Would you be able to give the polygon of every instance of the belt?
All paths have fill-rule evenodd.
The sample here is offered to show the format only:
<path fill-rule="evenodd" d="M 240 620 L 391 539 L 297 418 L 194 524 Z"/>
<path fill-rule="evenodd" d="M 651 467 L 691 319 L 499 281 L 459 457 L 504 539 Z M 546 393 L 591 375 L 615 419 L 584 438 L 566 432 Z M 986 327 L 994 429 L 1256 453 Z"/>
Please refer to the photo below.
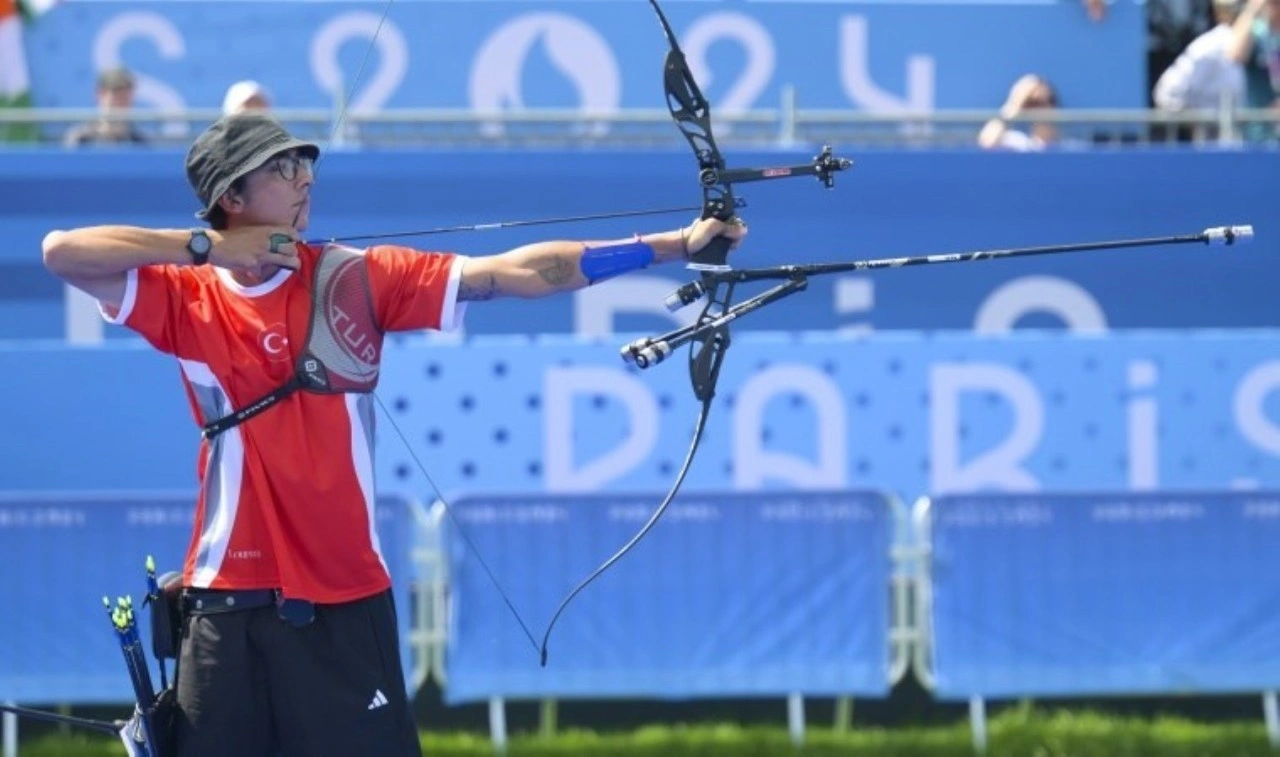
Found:
<path fill-rule="evenodd" d="M 279 597 L 278 591 L 273 589 L 247 590 L 212 590 L 186 589 L 182 595 L 182 606 L 185 614 L 212 614 L 237 611 L 243 611 L 276 605 Z"/>
<path fill-rule="evenodd" d="M 275 606 L 280 618 L 294 627 L 302 627 L 310 624 L 315 618 L 315 605 L 310 601 L 298 599 L 284 599 L 278 589 L 238 590 L 185 589 L 182 594 L 182 607 L 185 615 L 205 615 L 250 610 Z"/>

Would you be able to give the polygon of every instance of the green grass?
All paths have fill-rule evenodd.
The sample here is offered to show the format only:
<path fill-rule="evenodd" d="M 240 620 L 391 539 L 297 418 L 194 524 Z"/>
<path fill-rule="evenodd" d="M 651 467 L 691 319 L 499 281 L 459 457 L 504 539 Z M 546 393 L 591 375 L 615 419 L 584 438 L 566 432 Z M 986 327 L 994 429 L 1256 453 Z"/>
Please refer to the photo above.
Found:
<path fill-rule="evenodd" d="M 808 728 L 804 747 L 793 748 L 784 727 L 715 724 L 651 726 L 623 733 L 603 733 L 568 728 L 551 737 L 513 733 L 507 752 L 511 757 L 551 757 L 559 755 L 619 755 L 623 757 L 761 757 L 769 755 L 888 757 L 969 757 L 974 754 L 969 726 L 963 722 L 955 725 L 889 729 L 855 728 L 843 733 L 826 728 Z M 1003 711 L 989 721 L 989 757 L 1277 757 L 1280 753 L 1270 751 L 1262 722 L 1201 724 L 1178 718 L 1139 719 L 1092 712 L 1053 711 L 1023 706 Z M 121 745 L 99 737 L 45 737 L 22 744 L 20 757 L 118 757 L 125 753 Z M 423 732 L 422 744 L 428 757 L 477 757 L 494 753 L 487 734 Z"/>

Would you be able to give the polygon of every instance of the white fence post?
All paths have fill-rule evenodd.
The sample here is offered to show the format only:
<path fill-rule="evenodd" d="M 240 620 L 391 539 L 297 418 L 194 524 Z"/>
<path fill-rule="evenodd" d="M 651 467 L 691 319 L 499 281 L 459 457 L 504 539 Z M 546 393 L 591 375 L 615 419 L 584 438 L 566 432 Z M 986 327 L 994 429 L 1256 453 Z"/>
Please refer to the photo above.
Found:
<path fill-rule="evenodd" d="M 987 733 L 985 707 L 985 700 L 980 696 L 975 696 L 970 698 L 970 718 L 975 751 L 980 754 L 985 753 L 987 748 Z"/>
<path fill-rule="evenodd" d="M 489 701 L 489 715 L 491 738 L 495 751 L 499 754 L 505 754 L 507 749 L 507 730 L 505 718 L 505 703 L 502 697 L 491 697 Z"/>
<path fill-rule="evenodd" d="M 793 693 L 788 696 L 787 702 L 788 720 L 788 728 L 792 744 L 798 747 L 803 744 L 805 736 L 805 716 L 803 695 L 799 693 Z"/>
<path fill-rule="evenodd" d="M 3 741 L 2 757 L 17 757 L 18 739 L 18 719 L 14 713 L 6 711 L 0 719 L 0 731 Z M 10 706 L 15 706 L 14 702 L 6 702 Z"/>
<path fill-rule="evenodd" d="M 1263 693 L 1263 702 L 1264 718 L 1269 741 L 1273 749 L 1280 749 L 1280 710 L 1277 703 L 1277 693 L 1274 689 Z"/>

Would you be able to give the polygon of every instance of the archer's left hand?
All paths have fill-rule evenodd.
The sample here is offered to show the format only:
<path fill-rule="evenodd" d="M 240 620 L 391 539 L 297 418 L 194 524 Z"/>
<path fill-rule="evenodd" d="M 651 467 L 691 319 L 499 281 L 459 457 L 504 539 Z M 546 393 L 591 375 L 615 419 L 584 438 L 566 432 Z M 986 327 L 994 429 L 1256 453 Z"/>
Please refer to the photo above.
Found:
<path fill-rule="evenodd" d="M 696 253 L 718 236 L 722 236 L 733 240 L 730 250 L 736 249 L 748 233 L 748 227 L 742 220 L 735 217 L 728 222 L 715 219 L 699 219 L 683 231 L 688 256 Z"/>

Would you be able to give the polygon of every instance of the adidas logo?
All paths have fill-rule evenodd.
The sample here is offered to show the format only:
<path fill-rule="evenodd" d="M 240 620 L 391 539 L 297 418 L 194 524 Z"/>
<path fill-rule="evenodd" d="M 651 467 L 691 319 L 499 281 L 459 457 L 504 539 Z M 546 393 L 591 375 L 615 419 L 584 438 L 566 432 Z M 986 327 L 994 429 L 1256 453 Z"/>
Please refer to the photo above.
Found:
<path fill-rule="evenodd" d="M 368 706 L 367 710 L 374 710 L 388 705 L 389 701 L 379 688 L 375 693 L 371 702 Z"/>

